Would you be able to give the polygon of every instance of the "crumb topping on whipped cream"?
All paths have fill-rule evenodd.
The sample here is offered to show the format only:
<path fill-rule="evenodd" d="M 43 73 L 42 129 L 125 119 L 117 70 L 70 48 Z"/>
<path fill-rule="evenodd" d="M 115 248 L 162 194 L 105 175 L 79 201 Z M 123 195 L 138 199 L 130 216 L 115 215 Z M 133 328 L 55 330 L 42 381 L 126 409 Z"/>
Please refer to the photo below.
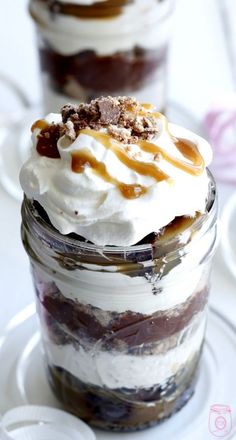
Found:
<path fill-rule="evenodd" d="M 193 216 L 198 212 L 205 212 L 209 180 L 205 169 L 212 159 L 212 152 L 208 143 L 202 138 L 185 129 L 168 123 L 167 119 L 148 104 L 139 104 L 135 99 L 123 97 L 100 97 L 89 104 L 65 105 L 61 110 L 61 114 L 50 114 L 44 119 L 35 122 L 32 127 L 33 146 L 31 156 L 21 170 L 20 179 L 22 187 L 27 196 L 39 202 L 47 213 L 51 222 L 62 234 L 75 233 L 99 245 L 107 245 L 126 246 L 135 244 L 151 232 L 157 232 L 178 216 Z"/>

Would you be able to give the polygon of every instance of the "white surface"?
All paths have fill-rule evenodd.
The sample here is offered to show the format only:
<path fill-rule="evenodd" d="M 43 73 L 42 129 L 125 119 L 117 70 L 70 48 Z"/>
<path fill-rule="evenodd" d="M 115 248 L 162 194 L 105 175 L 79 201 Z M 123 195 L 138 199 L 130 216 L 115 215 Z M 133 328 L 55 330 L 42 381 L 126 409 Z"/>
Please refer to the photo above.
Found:
<path fill-rule="evenodd" d="M 22 440 L 48 440 L 52 439 L 63 440 L 95 440 L 95 435 L 91 429 L 83 422 L 74 416 L 59 409 L 52 408 L 48 406 L 24 405 L 12 409 L 6 412 L 1 420 L 0 433 L 0 438 L 3 440 L 17 439 Z"/>
<path fill-rule="evenodd" d="M 175 23 L 175 30 L 171 52 L 170 69 L 170 89 L 169 96 L 191 110 L 200 119 L 212 101 L 221 94 L 232 90 L 232 82 L 222 38 L 220 25 L 216 7 L 218 0 L 177 0 L 177 11 Z M 33 291 L 30 277 L 28 260 L 20 241 L 20 204 L 12 199 L 0 187 L 0 200 L 1 204 L 0 227 L 1 232 L 0 247 L 1 262 L 0 267 L 0 291 L 1 307 L 0 326 L 2 329 L 12 315 L 25 305 L 31 302 L 33 297 Z M 37 65 L 34 47 L 34 39 L 31 22 L 26 13 L 27 0 L 6 1 L 1 5 L 0 24 L 0 57 L 1 61 L 0 72 L 10 75 L 14 79 L 22 86 L 32 102 L 38 102 L 40 94 L 37 72 Z M 236 297 L 236 288 L 235 279 L 229 274 L 219 249 L 214 261 L 211 302 L 215 304 L 235 323 Z M 233 191 L 233 187 L 221 185 L 219 189 L 222 205 Z M 2 86 L 0 90 L 1 96 L 0 109 L 9 109 L 6 100 L 8 95 L 3 93 Z M 231 385 L 227 382 L 227 373 L 223 379 L 226 388 L 229 392 Z M 142 433 L 133 434 L 130 438 L 137 440 L 142 438 Z M 206 437 L 199 435 L 196 440 L 211 440 L 212 436 Z M 236 392 L 234 396 L 232 410 L 236 414 Z M 117 434 L 114 439 L 125 440 L 128 436 Z M 172 432 L 167 440 L 174 440 L 177 436 Z M 182 423 L 186 421 L 184 411 L 181 415 Z M 109 439 L 108 434 L 102 434 L 102 440 Z M 226 398 L 222 396 L 223 403 L 230 404 Z M 2 393 L 0 399 L 1 404 L 5 401 Z M 201 388 L 202 395 L 205 395 L 205 390 Z M 219 387 L 215 378 L 215 388 Z M 186 440 L 192 440 L 191 434 Z M 230 366 L 230 359 L 225 363 Z M 37 382 L 39 389 L 41 382 Z M 222 403 L 218 401 L 210 403 Z"/>
<path fill-rule="evenodd" d="M 234 349 L 236 332 L 235 327 L 231 327 L 224 318 L 212 311 L 209 314 L 206 342 L 204 348 L 199 380 L 196 392 L 188 404 L 178 413 L 164 423 L 156 427 L 139 432 L 128 434 L 115 434 L 96 430 L 97 440 L 157 440 L 161 439 L 174 440 L 213 440 L 209 432 L 208 420 L 211 413 L 211 406 L 219 402 L 227 403 L 232 409 L 233 432 L 235 432 L 236 415 L 233 410 L 235 401 L 236 387 L 234 366 L 236 362 L 236 353 Z M 58 407 L 58 403 L 55 399 L 47 383 L 43 359 L 39 341 L 39 335 L 37 331 L 37 323 L 34 313 L 34 307 L 30 306 L 13 319 L 0 340 L 0 361 L 2 368 L 0 379 L 0 395 L 6 395 L 5 401 L 0 401 L 0 410 L 3 414 L 7 409 L 17 405 L 46 405 Z M 228 362 L 222 362 L 226 358 Z"/>

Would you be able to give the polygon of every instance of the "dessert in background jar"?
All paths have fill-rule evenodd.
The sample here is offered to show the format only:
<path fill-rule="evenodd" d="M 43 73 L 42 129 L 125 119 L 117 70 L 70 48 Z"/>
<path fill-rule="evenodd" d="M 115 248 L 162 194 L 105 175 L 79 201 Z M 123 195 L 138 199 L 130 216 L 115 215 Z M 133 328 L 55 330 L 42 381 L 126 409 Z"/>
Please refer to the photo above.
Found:
<path fill-rule="evenodd" d="M 123 97 L 102 97 L 87 104 L 65 105 L 59 114 L 50 114 L 32 126 L 33 145 L 31 156 L 22 168 L 20 178 L 25 195 L 22 208 L 22 239 L 31 263 L 41 327 L 42 340 L 50 385 L 66 409 L 92 424 L 105 429 L 130 431 L 153 425 L 172 415 L 186 404 L 194 392 L 205 331 L 210 269 L 216 240 L 217 203 L 214 180 L 206 168 L 212 157 L 211 147 L 204 139 L 178 126 L 171 124 L 149 104 L 140 104 L 134 99 Z"/>
<path fill-rule="evenodd" d="M 30 12 L 37 26 L 39 52 L 43 83 L 45 111 L 58 111 L 65 102 L 89 101 L 103 94 L 124 95 L 133 94 L 141 101 L 149 101 L 158 106 L 158 110 L 164 110 L 166 97 L 166 67 L 168 46 L 171 30 L 174 0 L 61 0 L 57 1 L 47 0 L 30 0 Z"/>

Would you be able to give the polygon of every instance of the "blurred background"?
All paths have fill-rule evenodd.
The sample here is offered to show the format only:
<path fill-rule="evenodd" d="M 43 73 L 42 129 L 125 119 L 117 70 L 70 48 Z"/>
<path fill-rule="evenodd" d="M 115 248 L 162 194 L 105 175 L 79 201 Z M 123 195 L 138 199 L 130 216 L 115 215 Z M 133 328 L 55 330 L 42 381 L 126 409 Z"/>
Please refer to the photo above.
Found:
<path fill-rule="evenodd" d="M 233 76 L 228 55 L 228 49 L 224 23 L 222 19 L 221 11 L 223 0 L 177 0 L 172 30 L 169 59 L 168 74 L 168 98 L 184 107 L 194 114 L 199 121 L 209 109 L 214 101 L 223 95 L 229 93 L 234 89 Z M 31 103 L 38 104 L 41 99 L 39 68 L 36 47 L 36 39 L 33 22 L 28 13 L 28 0 L 18 0 L 13 6 L 11 2 L 3 2 L 0 18 L 0 36 L 1 40 L 0 51 L 0 72 L 16 82 L 20 86 Z M 1 86 L 1 111 L 7 110 L 12 102 Z"/>

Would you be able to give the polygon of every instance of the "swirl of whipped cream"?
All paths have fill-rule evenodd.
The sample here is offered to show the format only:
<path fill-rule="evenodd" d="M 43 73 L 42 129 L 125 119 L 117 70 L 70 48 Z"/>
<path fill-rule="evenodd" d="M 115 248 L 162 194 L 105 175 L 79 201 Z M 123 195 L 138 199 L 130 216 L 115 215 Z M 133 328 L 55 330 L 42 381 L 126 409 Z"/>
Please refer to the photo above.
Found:
<path fill-rule="evenodd" d="M 72 138 L 65 134 L 60 135 L 57 141 L 58 157 L 50 157 L 40 154 L 37 150 L 42 128 L 36 122 L 33 132 L 33 146 L 30 159 L 23 165 L 20 175 L 20 182 L 27 197 L 37 200 L 47 213 L 52 224 L 63 234 L 75 233 L 98 245 L 107 245 L 126 246 L 135 244 L 150 233 L 157 232 L 178 216 L 193 216 L 198 212 L 205 213 L 209 181 L 206 169 L 212 158 L 212 150 L 207 141 L 193 133 L 176 125 L 168 124 L 163 116 L 143 108 L 143 112 L 153 116 L 159 125 L 159 130 L 150 141 L 142 140 L 135 142 L 129 139 L 129 143 L 117 141 L 104 126 L 95 130 L 88 128 L 82 129 Z M 49 126 L 61 123 L 62 119 L 60 114 L 49 114 L 42 123 Z M 71 121 L 69 129 L 73 129 Z"/>

